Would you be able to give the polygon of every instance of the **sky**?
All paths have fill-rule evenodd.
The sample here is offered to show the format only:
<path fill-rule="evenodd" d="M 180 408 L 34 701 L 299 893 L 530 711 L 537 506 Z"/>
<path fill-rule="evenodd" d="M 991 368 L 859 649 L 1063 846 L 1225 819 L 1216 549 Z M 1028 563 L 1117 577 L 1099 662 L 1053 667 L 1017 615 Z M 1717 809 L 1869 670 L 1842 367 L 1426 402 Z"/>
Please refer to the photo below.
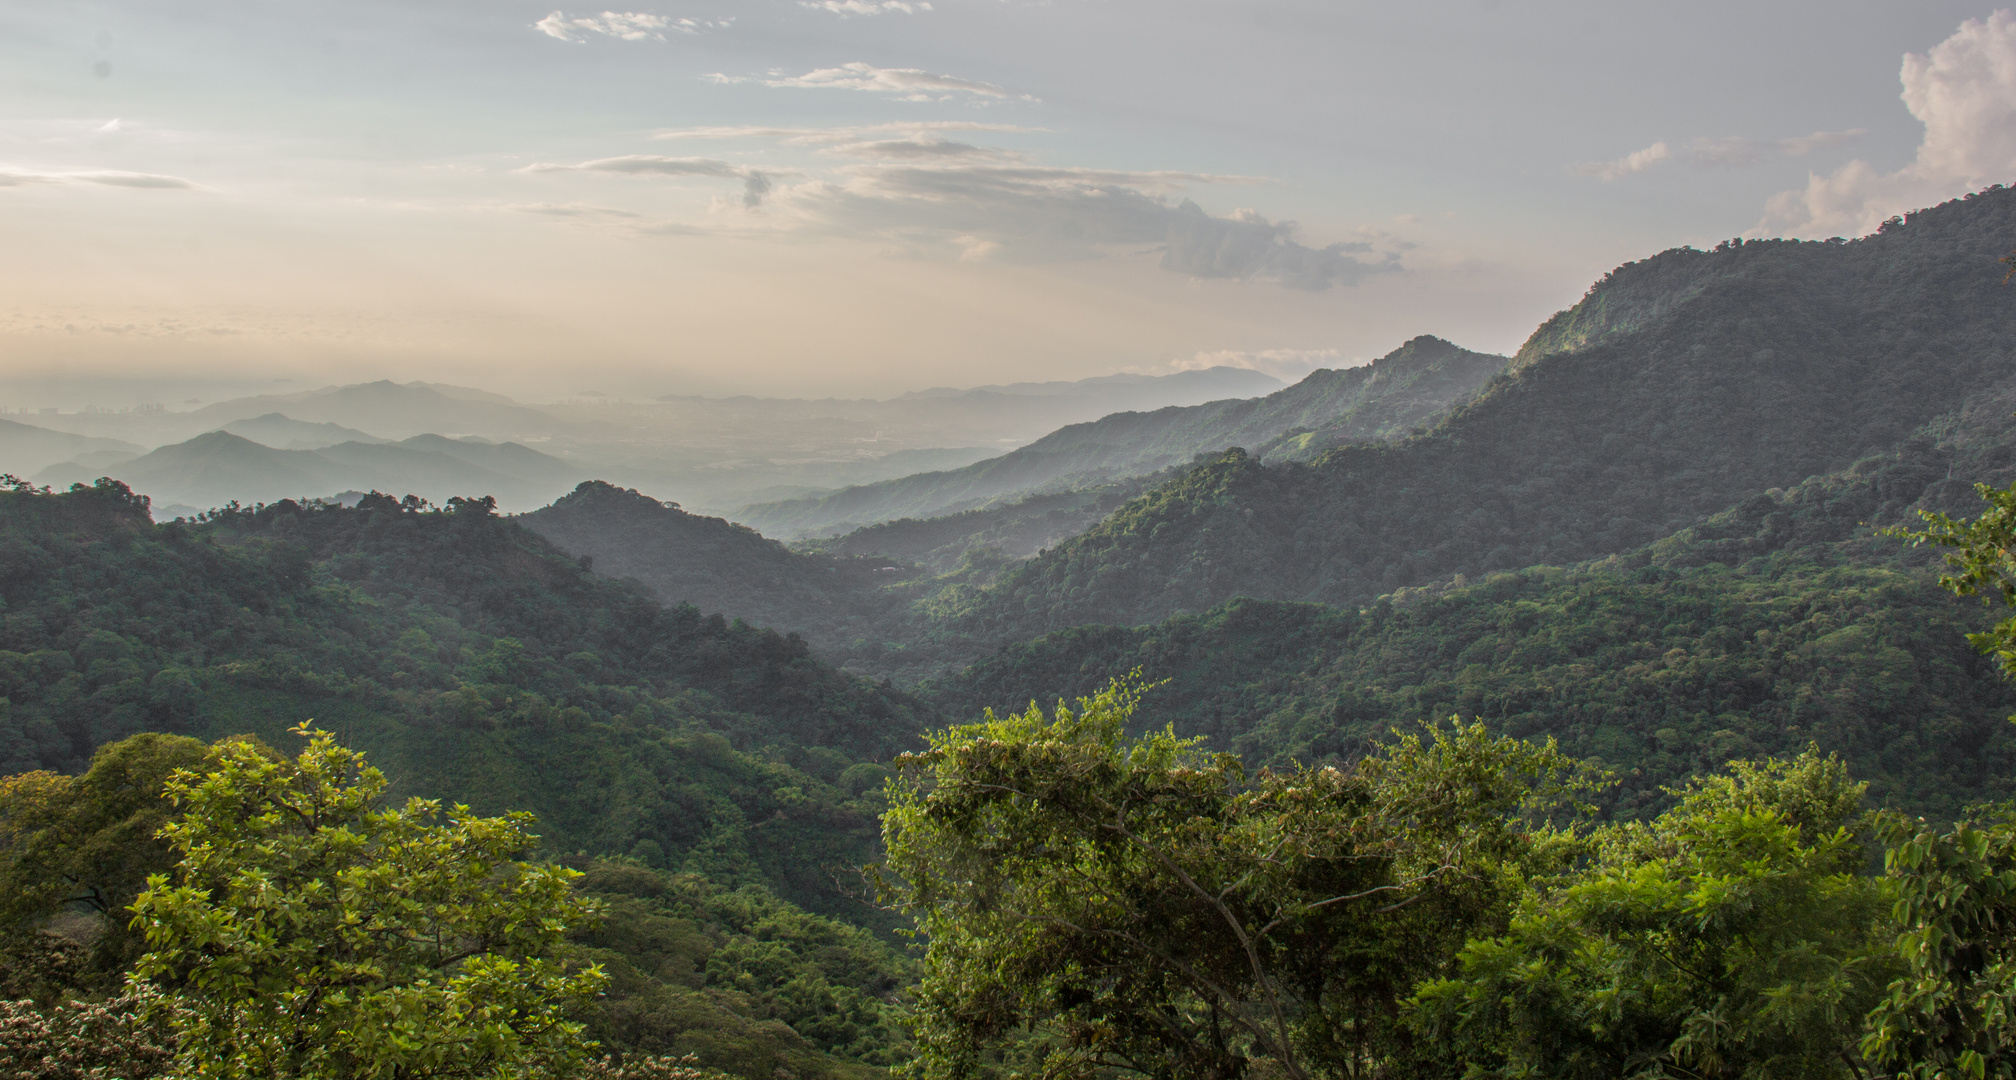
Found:
<path fill-rule="evenodd" d="M 1371 360 L 1421 333 L 1504 353 L 1613 266 L 1669 248 L 1742 236 L 1860 236 L 1888 216 L 2016 177 L 2016 19 L 1990 5 L 1941 0 L 1647 3 L 1102 0 L 618 0 L 616 9 L 528 0 L 0 0 L 0 407 L 169 404 L 383 378 L 460 383 L 540 401 L 585 393 L 881 397 L 913 389 L 1239 364 L 1284 376 Z"/>

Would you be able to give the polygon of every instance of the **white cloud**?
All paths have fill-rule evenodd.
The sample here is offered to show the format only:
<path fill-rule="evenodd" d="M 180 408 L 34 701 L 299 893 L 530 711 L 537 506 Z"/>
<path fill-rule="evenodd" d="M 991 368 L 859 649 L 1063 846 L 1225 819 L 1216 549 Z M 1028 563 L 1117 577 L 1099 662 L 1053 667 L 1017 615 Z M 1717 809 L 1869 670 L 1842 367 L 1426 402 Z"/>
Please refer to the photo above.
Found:
<path fill-rule="evenodd" d="M 1187 199 L 1172 210 L 1168 224 L 1167 248 L 1161 263 L 1164 268 L 1197 276 L 1267 280 L 1303 290 L 1323 290 L 1334 284 L 1354 285 L 1368 275 L 1398 270 L 1398 254 L 1390 251 L 1381 258 L 1366 262 L 1356 256 L 1374 254 L 1374 245 L 1368 242 L 1337 242 L 1320 249 L 1307 247 L 1291 239 L 1297 228 L 1294 222 L 1271 223 L 1251 209 L 1238 210 L 1226 218 L 1214 218 Z"/>
<path fill-rule="evenodd" d="M 724 28 L 733 20 L 703 21 L 686 18 L 675 19 L 650 13 L 605 11 L 599 15 L 570 17 L 557 10 L 532 25 L 536 29 L 555 39 L 584 44 L 588 34 L 598 34 L 629 41 L 665 40 L 664 33 L 668 31 L 691 35 L 706 29 Z"/>
<path fill-rule="evenodd" d="M 1737 167 L 1753 165 L 1772 158 L 1804 156 L 1816 150 L 1845 144 L 1854 141 L 1866 133 L 1864 128 L 1837 132 L 1821 131 L 1802 136 L 1765 140 L 1739 137 L 1697 138 L 1689 144 L 1685 159 L 1691 164 L 1703 167 Z"/>
<path fill-rule="evenodd" d="M 855 15 L 873 15 L 897 12 L 908 14 L 932 10 L 932 5 L 924 0 L 911 3 L 904 0 L 881 0 L 875 3 L 868 0 L 801 0 L 802 6 L 816 10 L 823 10 L 844 16 Z"/>
<path fill-rule="evenodd" d="M 505 204 L 501 209 L 544 216 L 571 218 L 602 218 L 635 219 L 643 216 L 634 212 L 579 203 L 531 203 L 527 204 Z"/>
<path fill-rule="evenodd" d="M 1043 133 L 1050 129 L 1010 124 L 967 121 L 926 121 L 922 122 L 894 122 L 871 125 L 828 128 L 748 126 L 725 126 L 672 129 L 652 134 L 653 139 L 698 139 L 771 138 L 798 145 L 850 142 L 882 136 L 917 138 L 944 132 Z"/>
<path fill-rule="evenodd" d="M 920 69 L 878 68 L 862 62 L 852 62 L 839 67 L 815 69 L 803 75 L 787 76 L 777 71 L 764 76 L 731 76 L 715 72 L 702 77 L 718 83 L 755 82 L 774 88 L 842 89 L 892 94 L 905 101 L 935 101 L 952 100 L 958 95 L 999 100 L 1019 98 L 1028 101 L 1038 100 L 1028 95 L 1017 95 L 998 85 L 927 72 Z"/>
<path fill-rule="evenodd" d="M 2016 179 L 2016 20 L 2005 9 L 1984 20 L 1966 20 L 1954 34 L 1922 55 L 1906 53 L 1901 67 L 1902 97 L 1910 112 L 1926 130 L 1914 160 L 1897 172 L 1883 173 L 1859 158 L 1827 175 L 1810 175 L 1807 187 L 1774 195 L 1753 235 L 1821 236 L 1865 234 L 1894 214 L 1941 201 L 1987 185 Z"/>
<path fill-rule="evenodd" d="M 1031 262 L 1098 257 L 1114 244 L 1162 251 L 1161 267 L 1192 276 L 1267 281 L 1307 290 L 1354 284 L 1368 275 L 1398 270 L 1397 252 L 1376 252 L 1370 242 L 1337 243 L 1314 249 L 1294 240 L 1294 223 L 1272 223 L 1250 210 L 1219 219 L 1176 194 L 1192 185 L 1260 183 L 1258 178 L 1172 172 L 1133 172 L 1011 164 L 881 165 L 853 167 L 844 183 L 815 181 L 779 189 L 775 202 L 800 228 L 841 234 L 876 236 L 921 252 L 956 249 L 957 258 Z"/>
<path fill-rule="evenodd" d="M 33 184 L 87 184 L 118 187 L 156 189 L 192 189 L 196 185 L 182 178 L 164 175 L 112 170 L 81 170 L 54 172 L 30 170 L 0 166 L 0 187 L 23 186 Z"/>
<path fill-rule="evenodd" d="M 572 164 L 540 163 L 529 166 L 519 171 L 537 173 L 571 171 L 639 175 L 721 177 L 741 180 L 744 185 L 743 206 L 750 208 L 760 205 L 772 186 L 771 176 L 743 165 L 707 158 L 676 158 L 647 155 L 627 155 Z"/>
<path fill-rule="evenodd" d="M 1020 160 L 1020 155 L 1002 150 L 978 147 L 968 144 L 930 136 L 914 138 L 833 143 L 825 147 L 825 152 L 875 160 L 986 161 L 1009 162 Z"/>
<path fill-rule="evenodd" d="M 1851 142 L 1865 134 L 1864 128 L 1838 132 L 1820 131 L 1806 135 L 1775 139 L 1757 139 L 1745 137 L 1697 137 L 1678 152 L 1664 140 L 1617 159 L 1580 164 L 1574 169 L 1579 174 L 1596 176 L 1605 181 L 1612 181 L 1647 171 L 1671 160 L 1702 168 L 1751 166 L 1773 158 L 1805 156 L 1815 150 Z"/>
<path fill-rule="evenodd" d="M 1610 161 L 1584 163 L 1576 167 L 1577 172 L 1584 175 L 1594 175 L 1607 182 L 1645 171 L 1673 156 L 1667 143 L 1660 141 L 1640 150 Z"/>

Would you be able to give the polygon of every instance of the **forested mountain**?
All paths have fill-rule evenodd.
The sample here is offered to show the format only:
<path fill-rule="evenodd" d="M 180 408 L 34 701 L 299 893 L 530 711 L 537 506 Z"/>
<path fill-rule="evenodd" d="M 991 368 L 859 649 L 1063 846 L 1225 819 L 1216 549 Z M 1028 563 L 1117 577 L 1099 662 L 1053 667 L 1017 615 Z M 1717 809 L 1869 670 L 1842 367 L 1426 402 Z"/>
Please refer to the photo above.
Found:
<path fill-rule="evenodd" d="M 927 716 L 912 699 L 818 663 L 797 640 L 654 600 L 596 574 L 481 501 L 456 500 L 441 510 L 372 493 L 353 508 L 288 503 L 155 525 L 145 499 L 109 482 L 58 494 L 0 487 L 0 778 L 39 769 L 81 772 L 96 748 L 141 731 L 214 739 L 245 733 L 292 752 L 291 726 L 311 719 L 369 753 L 395 782 L 391 794 L 469 803 L 478 812 L 533 811 L 547 852 L 590 870 L 584 885 L 612 905 L 609 921 L 582 943 L 584 959 L 605 963 L 617 980 L 592 1021 L 608 1050 L 698 1054 L 703 1064 L 751 1080 L 771 1080 L 780 1068 L 808 1080 L 870 1077 L 904 1045 L 892 993 L 911 979 L 908 960 L 857 926 L 887 929 L 889 919 L 837 884 L 876 853 L 883 760 L 912 745 Z M 0 990 L 25 997 L 28 973 L 0 943 Z"/>
<path fill-rule="evenodd" d="M 257 511 L 223 512 L 196 523 L 150 524 L 144 502 L 116 484 L 57 495 L 0 490 L 0 774 L 81 767 L 96 746 L 141 730 L 212 737 L 250 731 L 281 745 L 289 726 L 311 717 L 368 750 L 408 792 L 536 812 L 556 849 L 624 853 L 643 847 L 666 865 L 767 882 L 785 895 L 828 911 L 840 902 L 820 867 L 872 850 L 873 812 L 852 800 L 879 782 L 878 760 L 908 746 L 925 719 L 910 699 L 817 663 L 800 643 L 684 607 L 670 609 L 590 571 L 482 503 L 459 501 L 442 513 L 374 494 L 352 509 L 280 503 Z"/>
<path fill-rule="evenodd" d="M 344 442 L 312 450 L 278 450 L 228 432 L 217 431 L 156 450 L 104 470 L 162 505 L 200 510 L 236 502 L 245 504 L 327 496 L 346 489 L 375 489 L 411 493 L 436 501 L 471 493 L 494 496 L 509 508 L 536 506 L 582 479 L 580 468 L 521 445 L 420 435 L 395 443 Z M 67 472 L 34 478 L 46 483 L 60 483 L 75 477 Z"/>
<path fill-rule="evenodd" d="M 950 471 L 924 474 L 850 488 L 827 496 L 750 506 L 737 516 L 768 534 L 786 537 L 813 535 L 898 519 L 940 516 L 1048 490 L 1095 487 L 1187 462 L 1197 454 L 1237 446 L 1261 448 L 1285 458 L 1302 457 L 1340 442 L 1394 438 L 1432 421 L 1472 394 L 1507 363 L 1505 358 L 1471 352 L 1426 335 L 1363 368 L 1316 371 L 1298 383 L 1263 397 L 1221 400 L 1193 406 L 1111 414 L 1095 421 L 1067 425 L 1009 454 Z"/>
<path fill-rule="evenodd" d="M 971 553 L 987 552 L 1004 559 L 1022 559 L 1085 531 L 1131 498 L 1170 479 L 1174 469 L 1073 491 L 1033 495 L 981 509 L 922 519 L 902 519 L 864 527 L 837 537 L 797 542 L 797 549 L 838 555 L 879 556 L 911 563 L 941 575 L 956 570 Z"/>
<path fill-rule="evenodd" d="M 1615 810 L 1638 815 L 1664 808 L 1663 787 L 1737 757 L 1796 754 L 1809 740 L 1844 754 L 1880 801 L 1926 813 L 1955 814 L 1974 801 L 2016 793 L 2015 693 L 1964 635 L 1982 630 L 1990 614 L 1935 587 L 1935 553 L 1875 534 L 1874 526 L 1915 525 L 1920 508 L 1972 517 L 1983 509 L 1970 485 L 2016 483 L 2016 379 L 1984 391 L 1896 446 L 1838 471 L 1754 496 L 1648 545 L 1578 565 L 1452 576 L 1397 591 L 1363 608 L 1245 599 L 1142 627 L 1079 626 L 1015 645 L 925 690 L 949 716 L 1087 693 L 1135 668 L 1166 684 L 1149 693 L 1150 716 L 1261 762 L 1357 758 L 1397 726 L 1436 716 L 1480 717 L 1522 737 L 1557 736 L 1571 753 L 1598 758 L 1625 773 Z"/>
<path fill-rule="evenodd" d="M 1860 241 L 1735 241 L 1708 252 L 1680 249 L 1620 268 L 1597 284 L 1577 308 L 1547 324 L 1516 368 L 1429 433 L 1396 444 L 1339 446 L 1309 464 L 1265 465 L 1250 454 L 1233 452 L 1122 508 L 1087 533 L 1052 549 L 973 598 L 959 619 L 967 632 L 1000 642 L 1082 623 L 1134 624 L 1209 607 L 1237 595 L 1357 604 L 1413 584 L 1632 550 L 1760 491 L 1792 485 L 1896 445 L 1923 424 L 1962 410 L 2016 374 L 2010 343 L 2016 307 L 1993 271 L 2016 227 L 2016 191 L 1996 189 L 1914 214 Z"/>
<path fill-rule="evenodd" d="M 783 633 L 798 633 L 821 644 L 846 640 L 853 630 L 900 601 L 877 602 L 881 587 L 908 576 L 908 567 L 877 556 L 843 557 L 798 553 L 745 527 L 717 518 L 696 515 L 644 495 L 597 481 L 585 483 L 549 506 L 516 519 L 566 552 L 589 558 L 598 573 L 635 580 L 668 605 L 690 604 L 707 613 L 719 612 Z"/>

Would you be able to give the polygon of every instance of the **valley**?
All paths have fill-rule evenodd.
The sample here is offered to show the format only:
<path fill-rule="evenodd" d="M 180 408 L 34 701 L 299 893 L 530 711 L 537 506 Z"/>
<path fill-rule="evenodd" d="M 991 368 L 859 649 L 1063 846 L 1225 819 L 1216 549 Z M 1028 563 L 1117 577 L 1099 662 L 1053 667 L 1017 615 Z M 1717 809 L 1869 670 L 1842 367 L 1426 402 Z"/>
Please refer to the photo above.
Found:
<path fill-rule="evenodd" d="M 239 402 L 127 425 L 126 435 L 184 439 L 149 450 L 96 421 L 0 425 L 10 476 L 0 508 L 0 776 L 86 775 L 105 748 L 156 735 L 290 747 L 310 719 L 384 768 L 393 793 L 536 814 L 544 856 L 578 870 L 609 918 L 568 946 L 616 974 L 591 1031 L 624 1053 L 680 1053 L 737 1078 L 879 1076 L 947 1035 L 904 1025 L 925 978 L 903 935 L 920 917 L 862 871 L 910 851 L 890 808 L 919 807 L 918 762 L 946 761 L 990 717 L 986 747 L 1072 746 L 1067 702 L 1108 725 L 1087 750 L 1167 737 L 1264 787 L 1281 777 L 1372 776 L 1422 723 L 1478 724 L 1607 776 L 1581 811 L 1592 828 L 1664 830 L 1729 763 L 1828 754 L 1872 807 L 1943 822 L 2016 794 L 2016 690 L 1972 643 L 1998 612 L 1940 590 L 1938 552 L 1899 539 L 1927 513 L 1978 514 L 1975 486 L 2016 484 L 2016 302 L 1996 263 L 2016 229 L 2016 191 L 1995 188 L 1918 212 L 1852 242 L 1755 241 L 1668 251 L 1617 268 L 1505 358 L 1420 335 L 1373 362 L 1270 388 L 1248 372 L 924 393 L 883 403 L 748 401 L 536 408 L 451 388 L 385 384 Z M 765 488 L 678 479 L 672 439 L 741 454 L 732 440 L 682 428 L 687 410 L 733 428 L 828 418 L 811 464 L 771 451 L 747 482 L 825 488 L 763 502 Z M 881 456 L 846 459 L 845 439 L 931 412 L 939 417 Z M 1048 406 L 1052 429 L 996 454 L 998 444 Z"/>

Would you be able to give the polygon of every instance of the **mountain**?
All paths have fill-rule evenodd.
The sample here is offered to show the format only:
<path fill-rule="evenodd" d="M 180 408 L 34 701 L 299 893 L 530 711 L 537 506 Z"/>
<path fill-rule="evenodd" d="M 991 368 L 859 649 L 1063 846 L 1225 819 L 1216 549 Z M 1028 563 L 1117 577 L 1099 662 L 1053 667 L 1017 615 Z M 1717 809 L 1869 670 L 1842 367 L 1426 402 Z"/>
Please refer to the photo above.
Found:
<path fill-rule="evenodd" d="M 690 850 L 728 809 L 703 790 L 680 794 L 680 783 L 743 785 L 745 801 L 765 787 L 800 783 L 774 771 L 786 765 L 831 787 L 852 764 L 911 747 L 924 718 L 909 699 L 816 662 L 798 642 L 684 607 L 670 608 L 588 571 L 539 536 L 473 502 L 435 513 L 377 494 L 350 508 L 282 502 L 259 510 L 223 511 L 201 522 L 150 523 L 145 499 L 112 482 L 63 494 L 0 491 L 0 596 L 7 610 L 0 645 L 0 775 L 41 768 L 75 771 L 98 744 L 146 729 L 213 738 L 249 729 L 282 746 L 289 726 L 312 716 L 369 750 L 407 790 L 539 812 L 548 842 L 561 849 L 625 854 L 643 837 L 670 853 Z M 832 908 L 840 901 L 812 858 L 794 862 L 774 846 L 753 865 L 780 890 Z M 810 843 L 795 827 L 746 838 L 749 845 Z M 872 823 L 846 818 L 860 852 L 872 843 Z M 804 803 L 806 814 L 841 814 L 831 798 Z M 764 821 L 777 807 L 747 804 L 748 822 Z M 707 858 L 750 850 L 738 839 Z M 734 756 L 774 746 L 767 761 Z"/>
<path fill-rule="evenodd" d="M 83 455 L 127 454 L 137 455 L 146 451 L 145 447 L 115 439 L 84 436 L 45 429 L 0 418 L 0 472 L 26 477 L 57 464 L 76 459 Z"/>
<path fill-rule="evenodd" d="M 245 504 L 330 495 L 351 488 L 417 495 L 439 503 L 456 496 L 494 496 L 506 507 L 537 505 L 581 478 L 575 467 L 517 444 L 490 445 L 421 435 L 398 443 L 343 443 L 315 450 L 278 450 L 220 430 L 156 450 L 112 469 L 116 476 L 161 504 L 205 508 L 236 501 Z"/>
<path fill-rule="evenodd" d="M 478 815 L 525 809 L 537 815 L 543 858 L 562 858 L 588 872 L 581 885 L 608 905 L 608 919 L 578 942 L 582 962 L 603 963 L 613 976 L 608 993 L 585 1018 L 610 1051 L 697 1053 L 705 1065 L 748 1080 L 774 1080 L 780 1069 L 807 1080 L 870 1080 L 905 1044 L 893 991 L 914 979 L 910 960 L 884 942 L 891 918 L 836 887 L 835 875 L 875 857 L 883 766 L 874 762 L 915 745 L 926 718 L 913 699 L 817 663 L 800 643 L 686 608 L 669 609 L 602 577 L 478 502 L 436 513 L 378 494 L 351 508 L 284 503 L 156 526 L 143 498 L 112 482 L 58 494 L 0 489 L 0 776 L 42 768 L 77 773 L 99 746 L 137 732 L 170 732 L 210 740 L 249 733 L 290 754 L 301 742 L 289 729 L 312 718 L 387 772 L 395 803 L 411 795 L 469 804 Z"/>
<path fill-rule="evenodd" d="M 1601 759 L 1621 774 L 1609 807 L 1624 816 L 1648 816 L 1670 802 L 1661 790 L 1737 757 L 1797 754 L 1810 740 L 1844 757 L 1880 803 L 1924 814 L 1956 815 L 1971 803 L 2016 795 L 2016 691 L 1969 642 L 1997 613 L 1939 589 L 1937 552 L 1873 534 L 1872 526 L 1916 525 L 1921 508 L 1972 517 L 1983 508 L 1970 485 L 2016 483 L 2016 379 L 1981 393 L 1896 446 L 1835 472 L 1750 497 L 1649 545 L 1582 564 L 1452 577 L 1394 593 L 1361 608 L 1237 598 L 1202 612 L 1135 627 L 1079 626 L 1011 646 L 923 689 L 943 714 L 961 716 L 1086 694 L 1135 669 L 1159 685 L 1147 696 L 1146 716 L 1263 764 L 1356 759 L 1396 727 L 1452 715 L 1487 718 L 1496 729 L 1524 737 L 1557 737 L 1569 753 Z"/>
<path fill-rule="evenodd" d="M 706 612 L 718 612 L 784 633 L 797 633 L 819 644 L 839 644 L 886 617 L 894 601 L 880 597 L 881 587 L 909 572 L 881 557 L 840 557 L 796 553 L 744 526 L 686 512 L 677 506 L 598 481 L 585 483 L 547 507 L 519 516 L 516 521 L 571 554 L 588 558 L 597 572 L 611 577 L 633 579 L 669 605 L 690 604 Z"/>
<path fill-rule="evenodd" d="M 1096 421 L 1065 426 L 1009 454 L 961 468 L 855 487 L 824 497 L 754 505 L 737 513 L 742 520 L 769 534 L 788 537 L 840 531 L 882 521 L 940 516 L 1052 488 L 1086 487 L 1153 472 L 1206 452 L 1237 446 L 1264 450 L 1284 459 L 1308 455 L 1340 442 L 1395 438 L 1434 420 L 1473 394 L 1507 365 L 1504 357 L 1471 352 L 1425 335 L 1362 368 L 1316 371 L 1297 384 L 1260 397 L 1108 415 Z"/>
<path fill-rule="evenodd" d="M 400 384 L 382 380 L 371 383 L 332 387 L 283 396 L 266 395 L 219 402 L 175 417 L 181 422 L 213 428 L 278 412 L 299 421 L 335 424 L 377 432 L 397 438 L 433 432 L 465 433 L 504 437 L 550 434 L 558 425 L 544 412 L 476 391 L 451 393 L 423 383 Z"/>
<path fill-rule="evenodd" d="M 236 420 L 222 426 L 220 430 L 269 447 L 287 450 L 315 450 L 348 442 L 375 444 L 388 441 L 362 431 L 332 423 L 311 423 L 295 420 L 275 411 L 248 420 Z"/>
<path fill-rule="evenodd" d="M 1013 502 L 926 519 L 905 519 L 866 526 L 838 537 L 795 543 L 796 550 L 846 556 L 876 556 L 919 565 L 938 575 L 954 571 L 973 553 L 987 551 L 1006 559 L 1024 559 L 1086 530 L 1137 494 L 1169 478 L 1160 473 L 1092 488 L 1029 496 Z"/>
<path fill-rule="evenodd" d="M 1116 511 L 1095 528 L 1039 556 L 968 600 L 956 621 L 979 640 L 1006 641 L 1082 623 L 1137 624 L 1247 596 L 1359 605 L 1397 589 L 1449 577 L 1576 561 L 1639 547 L 1758 492 L 1790 486 L 1896 445 L 1922 426 L 2016 375 L 2016 298 L 1998 283 L 1997 260 L 2016 231 L 2016 190 L 1991 190 L 1911 215 L 1860 241 L 1734 241 L 1709 252 L 1681 248 L 1619 268 L 1538 333 L 1511 370 L 1425 435 L 1390 444 L 1341 446 L 1308 463 L 1265 464 L 1248 453 L 1229 453 Z"/>

